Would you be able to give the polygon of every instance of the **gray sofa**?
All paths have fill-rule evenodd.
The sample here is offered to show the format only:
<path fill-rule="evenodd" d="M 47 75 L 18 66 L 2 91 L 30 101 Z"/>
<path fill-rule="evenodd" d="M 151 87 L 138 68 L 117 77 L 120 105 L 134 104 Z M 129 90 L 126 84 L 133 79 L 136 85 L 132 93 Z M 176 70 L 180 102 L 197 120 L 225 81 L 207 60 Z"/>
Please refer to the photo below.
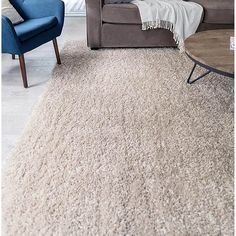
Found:
<path fill-rule="evenodd" d="M 172 46 L 176 46 L 175 42 L 174 42 L 172 33 L 164 29 L 159 29 L 144 31 L 141 30 L 141 21 L 138 7 L 132 4 L 104 4 L 104 0 L 86 0 L 87 33 L 87 40 L 88 46 L 92 49 L 111 47 L 153 47 Z M 204 15 L 201 23 L 197 31 L 209 30 L 213 29 L 234 28 L 234 0 L 192 0 L 200 4 L 204 7 Z"/>

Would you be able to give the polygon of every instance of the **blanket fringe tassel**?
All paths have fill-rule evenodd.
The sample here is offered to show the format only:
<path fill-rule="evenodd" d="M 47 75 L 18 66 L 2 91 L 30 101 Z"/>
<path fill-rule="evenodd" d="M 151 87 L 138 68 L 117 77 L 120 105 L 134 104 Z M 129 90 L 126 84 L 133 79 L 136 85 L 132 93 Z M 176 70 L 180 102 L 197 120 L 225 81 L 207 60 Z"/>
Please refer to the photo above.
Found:
<path fill-rule="evenodd" d="M 179 37 L 175 31 L 172 23 L 167 21 L 157 20 L 158 21 L 154 21 L 144 22 L 142 25 L 142 30 L 146 30 L 153 29 L 161 28 L 166 29 L 172 32 L 173 34 L 173 38 L 176 43 L 177 44 L 180 51 L 180 52 L 184 52 L 185 50 L 184 44 L 184 40 Z"/>

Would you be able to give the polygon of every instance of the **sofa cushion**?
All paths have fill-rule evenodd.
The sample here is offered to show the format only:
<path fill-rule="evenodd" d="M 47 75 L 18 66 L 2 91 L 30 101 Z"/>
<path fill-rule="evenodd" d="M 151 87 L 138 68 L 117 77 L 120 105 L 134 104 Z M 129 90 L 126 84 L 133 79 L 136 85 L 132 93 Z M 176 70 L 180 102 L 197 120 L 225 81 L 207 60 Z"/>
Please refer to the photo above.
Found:
<path fill-rule="evenodd" d="M 41 33 L 42 32 L 47 30 L 58 24 L 57 18 L 53 16 L 48 16 L 50 17 L 46 17 L 34 19 L 29 19 L 24 21 L 24 22 L 14 26 L 16 33 L 20 40 L 23 41 L 27 40 Z"/>
<path fill-rule="evenodd" d="M 207 23 L 224 24 L 234 24 L 234 4 L 233 0 L 224 0 L 226 1 L 218 0 L 192 0 L 198 3 L 204 7 L 204 15 L 203 22 Z M 102 17 L 103 21 L 108 23 L 129 24 L 141 24 L 141 20 L 138 8 L 136 5 L 130 4 L 106 4 L 103 8 Z"/>
<path fill-rule="evenodd" d="M 133 0 L 105 0 L 104 3 L 107 4 L 111 4 L 124 3 L 129 3 Z"/>
<path fill-rule="evenodd" d="M 204 10 L 204 17 L 203 22 L 207 23 L 222 24 L 234 24 L 234 0 L 207 0 L 209 1 L 203 0 L 190 0 L 197 3 L 203 6 Z"/>
<path fill-rule="evenodd" d="M 136 5 L 132 4 L 108 4 L 103 6 L 102 18 L 104 22 L 110 23 L 129 24 L 141 24 L 141 20 L 138 8 Z"/>

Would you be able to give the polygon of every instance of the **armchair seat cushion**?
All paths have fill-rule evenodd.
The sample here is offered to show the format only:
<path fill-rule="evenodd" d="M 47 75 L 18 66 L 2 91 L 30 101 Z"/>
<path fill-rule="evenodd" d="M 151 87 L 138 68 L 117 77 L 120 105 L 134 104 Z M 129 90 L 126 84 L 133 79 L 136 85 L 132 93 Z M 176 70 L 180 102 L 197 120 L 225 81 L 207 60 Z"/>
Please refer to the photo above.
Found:
<path fill-rule="evenodd" d="M 22 42 L 27 40 L 43 32 L 48 30 L 58 24 L 58 22 L 57 18 L 53 16 L 48 16 L 50 17 L 45 17 L 33 19 L 30 19 L 26 20 L 22 23 L 15 25 L 14 27 L 17 35 Z"/>

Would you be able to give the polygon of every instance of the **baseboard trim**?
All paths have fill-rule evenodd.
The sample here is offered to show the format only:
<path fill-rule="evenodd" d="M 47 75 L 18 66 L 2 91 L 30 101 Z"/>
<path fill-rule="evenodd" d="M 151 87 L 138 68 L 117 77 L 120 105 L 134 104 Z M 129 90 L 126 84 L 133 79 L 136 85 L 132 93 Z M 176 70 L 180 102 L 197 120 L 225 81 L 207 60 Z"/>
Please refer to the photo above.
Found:
<path fill-rule="evenodd" d="M 66 11 L 65 16 L 78 16 L 82 17 L 86 16 L 86 12 L 84 11 L 79 11 L 77 12 L 67 12 Z"/>

